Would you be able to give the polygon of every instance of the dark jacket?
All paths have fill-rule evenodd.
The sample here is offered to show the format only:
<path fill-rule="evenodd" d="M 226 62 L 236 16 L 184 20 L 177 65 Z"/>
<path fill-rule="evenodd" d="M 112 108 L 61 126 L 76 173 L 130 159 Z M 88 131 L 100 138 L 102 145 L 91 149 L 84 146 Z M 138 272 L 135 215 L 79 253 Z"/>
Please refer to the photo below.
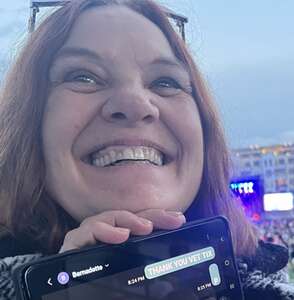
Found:
<path fill-rule="evenodd" d="M 246 300 L 287 300 L 294 299 L 294 284 L 289 283 L 289 279 L 287 269 L 287 265 L 289 257 L 288 249 L 282 246 L 277 245 L 260 241 L 255 257 L 243 257 L 237 259 L 237 264 L 242 285 L 245 297 Z"/>
<path fill-rule="evenodd" d="M 260 241 L 256 255 L 253 257 L 243 257 L 237 259 L 237 264 L 246 300 L 294 300 L 294 285 L 289 283 L 286 267 L 288 260 L 288 250 L 284 247 Z M 41 254 L 26 254 L 33 251 L 26 246 L 7 236 L 5 236 L 0 239 L 0 300 L 15 300 L 14 284 L 12 280 L 12 273 L 17 267 L 23 264 L 40 258 Z"/>

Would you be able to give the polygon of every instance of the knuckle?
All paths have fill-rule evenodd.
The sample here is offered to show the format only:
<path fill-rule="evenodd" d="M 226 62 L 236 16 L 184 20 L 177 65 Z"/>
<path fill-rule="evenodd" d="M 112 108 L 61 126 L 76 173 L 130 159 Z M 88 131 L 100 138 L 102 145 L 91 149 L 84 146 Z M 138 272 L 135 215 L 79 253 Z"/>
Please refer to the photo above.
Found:
<path fill-rule="evenodd" d="M 83 226 L 84 231 L 89 233 L 90 232 L 96 231 L 101 229 L 101 224 L 102 222 L 98 220 L 92 219 L 93 220 L 89 220 L 89 221 L 84 223 Z"/>
<path fill-rule="evenodd" d="M 151 218 L 159 214 L 160 209 L 147 209 L 149 210 L 140 211 L 138 215 L 142 217 Z"/>
<path fill-rule="evenodd" d="M 88 226 L 89 231 L 94 232 L 92 231 L 97 231 L 95 232 L 102 230 L 103 230 L 103 224 L 107 224 L 98 220 L 96 220 L 94 221 L 90 224 Z"/>
<path fill-rule="evenodd" d="M 87 226 L 89 222 L 90 223 L 93 222 L 93 221 L 95 217 L 96 216 L 93 216 L 86 218 L 80 223 L 80 227 L 85 226 Z"/>
<path fill-rule="evenodd" d="M 126 210 L 114 210 L 110 212 L 112 216 L 119 217 L 126 215 L 132 214 L 128 211 Z"/>
<path fill-rule="evenodd" d="M 126 210 L 121 210 L 120 213 L 120 215 L 127 218 L 131 218 L 135 216 L 136 215 Z"/>
<path fill-rule="evenodd" d="M 76 232 L 76 229 L 72 230 L 66 233 L 66 234 L 64 238 L 64 243 L 68 243 L 72 241 L 74 236 L 75 236 Z"/>

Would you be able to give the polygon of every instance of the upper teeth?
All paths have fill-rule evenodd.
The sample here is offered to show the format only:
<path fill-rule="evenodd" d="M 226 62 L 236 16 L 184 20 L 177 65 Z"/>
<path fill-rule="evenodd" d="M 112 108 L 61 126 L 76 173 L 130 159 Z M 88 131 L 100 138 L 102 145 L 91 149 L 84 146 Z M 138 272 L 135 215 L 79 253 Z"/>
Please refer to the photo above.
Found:
<path fill-rule="evenodd" d="M 107 147 L 107 148 L 97 152 L 92 155 L 92 161 L 93 165 L 100 167 L 104 167 L 113 163 L 120 160 L 147 160 L 157 165 L 161 166 L 163 163 L 163 155 L 159 151 L 155 149 L 150 147 L 136 146 L 131 147 L 121 146 L 115 146 L 111 147 Z"/>

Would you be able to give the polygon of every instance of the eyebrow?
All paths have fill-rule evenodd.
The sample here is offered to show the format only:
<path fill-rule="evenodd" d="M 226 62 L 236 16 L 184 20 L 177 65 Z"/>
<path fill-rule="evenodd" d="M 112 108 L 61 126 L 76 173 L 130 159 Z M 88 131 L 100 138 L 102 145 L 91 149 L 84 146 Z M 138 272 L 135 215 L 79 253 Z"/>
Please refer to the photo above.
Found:
<path fill-rule="evenodd" d="M 86 57 L 91 60 L 95 63 L 102 63 L 100 62 L 104 60 L 103 59 L 100 55 L 93 51 L 86 48 L 76 47 L 64 47 L 58 52 L 56 57 L 55 60 L 57 60 L 61 58 L 70 57 L 70 56 L 75 57 L 81 56 Z M 162 56 L 157 58 L 152 61 L 150 65 L 161 65 L 180 68 L 181 69 L 187 72 L 187 68 L 180 62 L 174 59 Z"/>
<path fill-rule="evenodd" d="M 159 57 L 151 62 L 151 65 L 159 65 L 157 64 L 168 66 L 180 68 L 185 70 L 186 71 L 187 71 L 185 66 L 181 63 L 176 60 L 168 58 L 163 57 Z"/>
<path fill-rule="evenodd" d="M 91 60 L 95 62 L 100 62 L 102 61 L 102 57 L 97 54 L 97 53 L 86 48 L 70 47 L 64 47 L 57 53 L 56 60 L 67 57 L 71 56 L 74 57 L 81 56 L 86 57 Z"/>

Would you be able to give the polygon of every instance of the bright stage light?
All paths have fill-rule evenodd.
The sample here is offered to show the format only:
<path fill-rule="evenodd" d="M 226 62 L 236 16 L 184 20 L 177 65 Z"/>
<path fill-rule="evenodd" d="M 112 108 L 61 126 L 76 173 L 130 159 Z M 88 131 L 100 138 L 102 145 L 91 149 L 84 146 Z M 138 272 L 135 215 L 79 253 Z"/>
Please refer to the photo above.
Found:
<path fill-rule="evenodd" d="M 270 194 L 264 194 L 264 199 L 263 197 L 264 205 L 264 210 L 267 211 L 288 211 L 293 209 L 293 194 L 291 193 L 272 193 Z"/>

